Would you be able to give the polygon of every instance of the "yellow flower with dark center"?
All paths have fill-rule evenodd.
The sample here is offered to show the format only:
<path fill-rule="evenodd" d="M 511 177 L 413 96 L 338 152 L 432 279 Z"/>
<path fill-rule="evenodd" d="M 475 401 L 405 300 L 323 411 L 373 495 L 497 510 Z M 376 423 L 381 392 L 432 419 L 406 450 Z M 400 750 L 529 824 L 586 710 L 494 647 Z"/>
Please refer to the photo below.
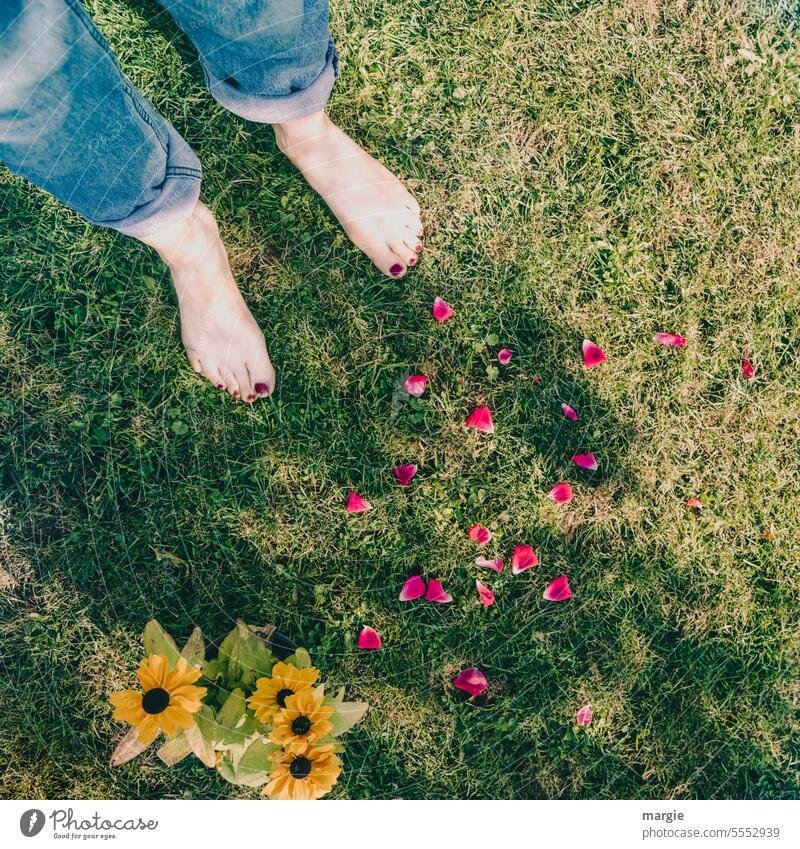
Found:
<path fill-rule="evenodd" d="M 139 740 L 146 745 L 152 742 L 161 730 L 169 736 L 175 736 L 179 728 L 188 729 L 195 723 L 191 715 L 202 708 L 202 700 L 207 691 L 205 687 L 192 686 L 201 674 L 199 670 L 189 667 L 185 658 L 180 658 L 171 672 L 165 655 L 153 654 L 141 662 L 137 675 L 143 691 L 126 690 L 112 694 L 109 701 L 115 708 L 113 715 L 114 719 L 122 720 L 136 727 Z"/>
<path fill-rule="evenodd" d="M 298 753 L 284 751 L 271 757 L 275 765 L 270 772 L 270 779 L 262 793 L 272 799 L 283 800 L 310 800 L 317 799 L 328 793 L 336 783 L 341 772 L 341 766 L 333 750 L 333 745 L 329 744 L 310 748 Z"/>
<path fill-rule="evenodd" d="M 286 748 L 289 752 L 299 753 L 318 742 L 333 730 L 333 726 L 328 720 L 334 710 L 333 705 L 323 705 L 323 696 L 315 697 L 313 691 L 309 689 L 286 699 L 286 707 L 273 717 L 273 727 L 270 740 Z"/>
<path fill-rule="evenodd" d="M 319 671 L 313 667 L 298 669 L 293 665 L 278 661 L 274 666 L 270 678 L 259 678 L 256 683 L 256 690 L 248 700 L 248 705 L 255 713 L 258 720 L 263 723 L 269 723 L 275 714 L 286 706 L 287 698 L 310 689 L 319 676 Z"/>

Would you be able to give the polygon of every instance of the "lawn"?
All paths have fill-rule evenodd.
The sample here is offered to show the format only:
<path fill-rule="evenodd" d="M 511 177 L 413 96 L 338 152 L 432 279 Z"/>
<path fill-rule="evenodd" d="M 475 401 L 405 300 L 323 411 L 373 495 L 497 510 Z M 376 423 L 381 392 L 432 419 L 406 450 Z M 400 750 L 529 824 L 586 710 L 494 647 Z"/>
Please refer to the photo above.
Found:
<path fill-rule="evenodd" d="M 208 386 L 184 361 L 168 274 L 150 249 L 111 231 L 97 229 L 6 171 L 0 172 L 0 795 L 7 797 L 251 797 L 190 758 L 169 770 L 151 752 L 115 771 L 106 762 L 123 728 L 111 718 L 107 695 L 132 684 L 143 624 L 154 615 L 179 639 L 197 623 L 210 638 L 223 635 L 238 616 L 303 639 L 325 678 L 372 705 L 352 734 L 336 798 L 797 798 L 800 794 L 800 58 L 796 3 L 758 5 L 737 0 L 333 0 L 332 18 L 343 68 L 329 108 L 333 117 L 405 179 L 420 200 L 429 238 L 421 265 L 399 282 L 382 278 L 348 242 L 326 209 L 276 149 L 271 130 L 225 113 L 206 92 L 190 44 L 152 0 L 86 0 L 127 74 L 193 145 L 205 167 L 203 198 L 218 216 L 238 280 L 266 336 L 279 381 L 274 399 L 249 407 Z M 437 577 L 455 597 L 451 605 L 402 604 L 398 590 L 415 569 Z M 534 545 L 542 564 L 516 577 L 472 565 L 478 553 L 507 559 L 516 544 Z M 455 699 L 449 680 L 470 664 L 483 668 L 491 687 L 481 704 Z M 467 431 L 463 420 L 477 403 L 490 404 L 496 433 Z M 544 586 L 566 573 L 575 596 L 562 604 L 542 600 Z M 586 371 L 579 351 L 585 337 L 603 346 L 609 361 Z M 355 642 L 363 624 L 381 632 L 383 650 L 360 653 Z M 430 376 L 426 396 L 411 400 L 400 388 L 409 373 Z M 373 511 L 351 516 L 343 508 L 351 487 L 372 501 Z M 408 461 L 420 467 L 410 487 L 398 488 L 390 469 Z M 546 494 L 558 480 L 573 483 L 575 499 L 558 506 Z M 474 521 L 493 529 L 493 540 L 482 550 L 465 533 Z M 436 295 L 453 305 L 455 317 L 440 326 L 430 314 Z M 577 451 L 594 451 L 600 469 L 584 472 L 569 461 Z M 686 335 L 685 349 L 655 345 L 658 330 Z M 497 593 L 492 608 L 478 604 L 476 576 Z M 575 710 L 590 701 L 593 725 L 577 728 Z M 757 370 L 751 381 L 740 370 L 745 349 Z M 515 351 L 506 367 L 495 360 L 503 345 Z M 578 410 L 578 423 L 561 415 L 562 401 Z"/>

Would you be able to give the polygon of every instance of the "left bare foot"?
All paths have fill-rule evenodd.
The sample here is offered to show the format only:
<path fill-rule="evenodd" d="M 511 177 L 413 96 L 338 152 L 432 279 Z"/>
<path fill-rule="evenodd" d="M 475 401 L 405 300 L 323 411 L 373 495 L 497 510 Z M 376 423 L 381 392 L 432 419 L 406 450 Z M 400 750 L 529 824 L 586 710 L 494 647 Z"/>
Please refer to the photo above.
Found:
<path fill-rule="evenodd" d="M 301 172 L 307 181 L 326 202 L 350 238 L 374 263 L 384 274 L 398 278 L 417 263 L 422 247 L 423 230 L 418 203 L 394 175 L 333 124 L 323 111 L 312 116 L 273 126 L 279 148 Z"/>

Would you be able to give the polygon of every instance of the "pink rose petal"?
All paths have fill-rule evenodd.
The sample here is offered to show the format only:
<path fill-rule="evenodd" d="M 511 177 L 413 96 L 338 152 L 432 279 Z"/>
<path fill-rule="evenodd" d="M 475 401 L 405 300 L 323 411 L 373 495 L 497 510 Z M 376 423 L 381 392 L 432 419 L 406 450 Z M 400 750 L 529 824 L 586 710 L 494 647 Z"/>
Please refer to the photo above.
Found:
<path fill-rule="evenodd" d="M 509 362 L 513 355 L 513 352 L 507 348 L 503 348 L 498 352 L 497 359 L 501 365 L 505 365 Z"/>
<path fill-rule="evenodd" d="M 572 592 L 568 584 L 568 580 L 566 575 L 562 575 L 553 581 L 544 591 L 543 598 L 550 601 L 562 601 L 568 599 L 572 596 Z"/>
<path fill-rule="evenodd" d="M 484 674 L 477 667 L 471 667 L 462 671 L 452 682 L 453 686 L 470 694 L 474 698 L 484 692 L 488 688 L 488 683 Z"/>
<path fill-rule="evenodd" d="M 439 297 L 436 297 L 433 304 L 432 313 L 435 319 L 439 322 L 443 322 L 450 318 L 454 314 L 454 310 L 444 300 Z"/>
<path fill-rule="evenodd" d="M 587 369 L 605 362 L 607 359 L 606 355 L 602 349 L 592 341 L 585 339 L 583 342 L 582 347 L 584 362 Z"/>
<path fill-rule="evenodd" d="M 466 420 L 465 425 L 468 428 L 474 428 L 483 433 L 493 433 L 494 429 L 491 413 L 488 406 L 481 406 L 474 409 Z"/>
<path fill-rule="evenodd" d="M 430 579 L 428 583 L 428 587 L 425 595 L 425 599 L 432 602 L 443 603 L 448 603 L 452 601 L 452 596 L 444 591 L 440 582 L 435 579 Z"/>
<path fill-rule="evenodd" d="M 491 569 L 497 572 L 501 572 L 503 569 L 503 561 L 500 559 L 488 559 L 482 556 L 478 556 L 474 561 L 477 566 Z"/>
<path fill-rule="evenodd" d="M 376 631 L 370 627 L 365 626 L 359 634 L 358 643 L 359 649 L 372 650 L 380 649 L 382 645 L 380 637 Z"/>
<path fill-rule="evenodd" d="M 678 347 L 686 347 L 686 339 L 680 335 L 672 333 L 661 332 L 655 334 L 653 338 L 655 342 L 664 345 Z"/>
<path fill-rule="evenodd" d="M 549 493 L 549 497 L 559 504 L 567 503 L 573 499 L 573 491 L 571 485 L 567 482 L 563 482 L 556 485 Z"/>
<path fill-rule="evenodd" d="M 418 576 L 412 576 L 404 584 L 399 597 L 399 600 L 404 602 L 420 598 L 426 593 L 426 584 L 422 577 Z"/>
<path fill-rule="evenodd" d="M 398 482 L 401 487 L 407 487 L 417 472 L 417 466 L 414 464 L 407 464 L 405 465 L 394 468 L 393 472 Z"/>
<path fill-rule="evenodd" d="M 582 468 L 589 470 L 595 470 L 599 467 L 593 453 L 589 452 L 589 453 L 573 455 L 571 459 L 577 465 Z"/>
<path fill-rule="evenodd" d="M 368 501 L 358 494 L 351 491 L 348 496 L 346 508 L 347 512 L 352 513 L 357 513 L 366 511 L 372 509 L 372 505 Z"/>
<path fill-rule="evenodd" d="M 429 379 L 427 376 L 420 375 L 416 376 L 411 376 L 406 379 L 403 385 L 406 392 L 410 395 L 416 397 L 422 396 L 426 390 L 426 386 Z"/>
<path fill-rule="evenodd" d="M 477 542 L 482 546 L 487 544 L 492 539 L 492 534 L 490 530 L 479 526 L 478 524 L 474 524 L 469 528 L 468 533 L 469 538 Z"/>
<path fill-rule="evenodd" d="M 702 503 L 699 498 L 693 497 L 688 499 L 687 506 L 697 509 L 702 509 Z"/>
<path fill-rule="evenodd" d="M 578 416 L 576 412 L 572 407 L 565 403 L 561 403 L 561 408 L 563 412 L 566 417 L 573 421 L 578 421 Z"/>
<path fill-rule="evenodd" d="M 741 365 L 742 371 L 746 379 L 751 380 L 755 375 L 755 369 L 749 359 L 745 356 L 742 360 Z"/>
<path fill-rule="evenodd" d="M 512 557 L 512 574 L 517 575 L 526 570 L 539 564 L 538 558 L 531 546 L 515 546 Z"/>
<path fill-rule="evenodd" d="M 592 709 L 590 704 L 586 704 L 577 711 L 576 716 L 576 722 L 578 726 L 588 726 L 592 723 L 593 714 Z"/>
<path fill-rule="evenodd" d="M 481 603 L 486 607 L 490 606 L 495 602 L 495 594 L 478 580 L 476 580 L 476 587 Z"/>

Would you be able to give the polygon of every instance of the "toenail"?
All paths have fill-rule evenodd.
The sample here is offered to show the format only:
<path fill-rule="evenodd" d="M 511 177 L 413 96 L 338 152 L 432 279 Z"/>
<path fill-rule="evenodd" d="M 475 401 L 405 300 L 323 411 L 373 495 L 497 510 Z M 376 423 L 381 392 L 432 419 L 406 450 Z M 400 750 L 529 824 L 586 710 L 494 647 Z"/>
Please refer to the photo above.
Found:
<path fill-rule="evenodd" d="M 417 259 L 416 257 L 412 257 L 408 260 L 408 264 L 410 265 L 414 265 L 415 263 L 416 265 Z"/>
<path fill-rule="evenodd" d="M 247 396 L 247 400 L 250 401 L 255 400 L 256 396 L 253 394 L 248 394 Z"/>
<path fill-rule="evenodd" d="M 254 387 L 257 393 L 262 394 L 267 394 L 269 390 L 267 385 L 263 383 L 256 383 Z"/>
<path fill-rule="evenodd" d="M 423 248 L 423 245 L 420 243 L 418 243 L 415 247 L 415 251 L 420 253 Z"/>
<path fill-rule="evenodd" d="M 235 397 L 239 397 L 240 394 L 238 390 L 234 390 L 233 392 L 233 396 Z"/>
<path fill-rule="evenodd" d="M 392 265 L 389 270 L 391 274 L 396 276 L 402 273 L 403 269 L 403 266 L 397 263 Z"/>
<path fill-rule="evenodd" d="M 218 383 L 216 386 L 217 388 L 221 390 L 224 389 L 224 384 L 222 383 Z"/>
<path fill-rule="evenodd" d="M 424 232 L 422 228 L 419 229 L 421 230 L 418 230 L 416 235 L 421 238 L 423 236 Z"/>

